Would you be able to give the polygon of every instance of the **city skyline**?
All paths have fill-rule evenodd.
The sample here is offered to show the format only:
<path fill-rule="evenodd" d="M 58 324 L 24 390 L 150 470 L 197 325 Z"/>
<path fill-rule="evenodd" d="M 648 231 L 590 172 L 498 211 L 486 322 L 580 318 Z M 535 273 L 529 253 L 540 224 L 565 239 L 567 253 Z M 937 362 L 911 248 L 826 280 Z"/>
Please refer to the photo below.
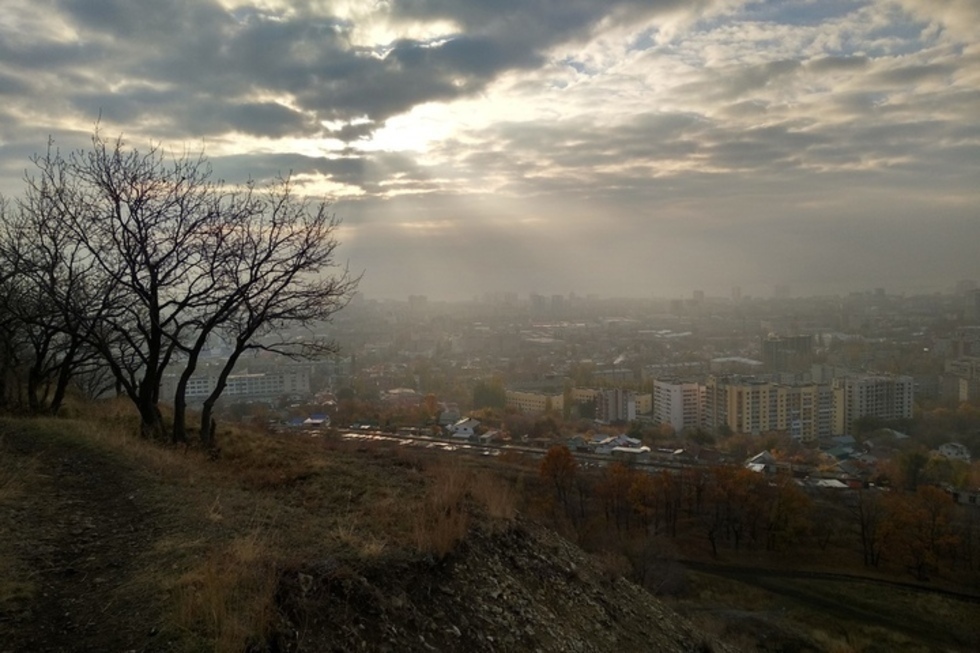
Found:
<path fill-rule="evenodd" d="M 468 299 L 489 291 L 683 298 L 698 288 L 710 296 L 727 296 L 736 284 L 746 295 L 771 296 L 776 285 L 790 286 L 794 295 L 840 294 L 883 287 L 890 293 L 947 291 L 956 281 L 980 277 L 975 255 L 980 228 L 980 5 L 964 0 L 742 2 L 727 0 L 633 2 L 584 0 L 514 3 L 426 0 L 381 2 L 104 1 L 88 3 L 13 1 L 0 19 L 0 192 L 15 198 L 31 154 L 43 150 L 50 135 L 61 149 L 85 146 L 94 126 L 143 150 L 150 141 L 177 152 L 207 149 L 217 176 L 235 182 L 292 172 L 302 191 L 331 198 L 343 224 L 339 254 L 355 271 L 366 270 L 361 289 L 368 297 Z"/>

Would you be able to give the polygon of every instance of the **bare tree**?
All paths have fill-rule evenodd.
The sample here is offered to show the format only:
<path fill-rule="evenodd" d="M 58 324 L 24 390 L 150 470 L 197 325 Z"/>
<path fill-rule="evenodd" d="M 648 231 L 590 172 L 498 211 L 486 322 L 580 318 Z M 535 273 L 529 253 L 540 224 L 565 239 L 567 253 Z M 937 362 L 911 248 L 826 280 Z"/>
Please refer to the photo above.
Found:
<path fill-rule="evenodd" d="M 336 219 L 321 205 L 297 198 L 284 179 L 258 191 L 253 183 L 234 190 L 214 179 L 206 156 L 167 155 L 157 146 L 143 152 L 128 148 L 121 140 L 107 141 L 96 131 L 91 148 L 63 155 L 49 146 L 46 156 L 34 157 L 36 173 L 27 177 L 27 198 L 22 205 L 38 226 L 53 217 L 71 257 L 60 264 L 70 272 L 47 279 L 46 293 L 77 322 L 75 330 L 104 359 L 120 389 L 132 400 L 140 414 L 142 435 L 162 438 L 165 429 L 159 406 L 163 377 L 182 357 L 184 365 L 174 398 L 176 412 L 171 438 L 178 442 L 186 439 L 186 386 L 209 339 L 220 336 L 231 341 L 234 348 L 220 375 L 218 386 L 206 402 L 201 439 L 211 446 L 210 413 L 241 353 L 253 347 L 294 355 L 332 349 L 325 342 L 302 350 L 266 338 L 280 328 L 327 319 L 347 302 L 359 280 L 334 264 Z M 69 290 L 64 279 L 85 279 Z"/>
<path fill-rule="evenodd" d="M 288 179 L 280 179 L 258 192 L 251 185 L 225 203 L 228 218 L 211 258 L 217 286 L 226 290 L 215 298 L 215 306 L 197 326 L 197 337 L 187 351 L 188 363 L 180 379 L 175 399 L 176 412 L 183 414 L 184 389 L 207 337 L 213 332 L 230 345 L 231 350 L 218 375 L 216 384 L 203 403 L 200 426 L 202 444 L 214 446 L 212 426 L 213 409 L 225 388 L 229 377 L 241 356 L 249 350 L 263 350 L 294 358 L 305 358 L 335 353 L 334 343 L 315 338 L 299 341 L 285 338 L 286 330 L 292 327 L 313 325 L 327 321 L 349 301 L 361 277 L 352 277 L 347 268 L 339 268 L 335 260 L 335 251 L 339 244 L 334 235 L 339 223 L 326 204 L 297 197 Z"/>
<path fill-rule="evenodd" d="M 21 380 L 25 386 L 28 408 L 33 413 L 46 412 L 57 413 L 66 395 L 70 383 L 77 370 L 93 365 L 97 353 L 86 344 L 84 331 L 89 323 L 79 317 L 79 306 L 92 307 L 86 285 L 86 267 L 77 260 L 80 250 L 67 234 L 44 193 L 28 192 L 14 207 L 2 206 L 0 225 L 0 256 L 7 264 L 13 275 L 5 281 L 4 292 L 7 319 L 15 320 L 18 326 L 18 337 L 7 336 L 7 343 L 15 342 L 22 362 Z"/>

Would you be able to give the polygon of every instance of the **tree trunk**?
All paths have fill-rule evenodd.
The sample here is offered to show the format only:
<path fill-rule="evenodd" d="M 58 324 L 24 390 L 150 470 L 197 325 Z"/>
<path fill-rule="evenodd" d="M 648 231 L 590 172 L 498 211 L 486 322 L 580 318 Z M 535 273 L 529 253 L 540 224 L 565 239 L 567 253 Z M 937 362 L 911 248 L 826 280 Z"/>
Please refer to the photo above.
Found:
<path fill-rule="evenodd" d="M 182 385 L 179 382 L 177 391 L 174 398 L 174 409 L 173 422 L 171 434 L 171 440 L 173 444 L 182 444 L 187 442 L 186 425 L 186 414 L 187 404 Z"/>
<path fill-rule="evenodd" d="M 36 365 L 31 367 L 28 372 L 27 389 L 27 396 L 29 412 L 33 415 L 38 415 L 41 411 L 40 399 L 39 398 L 40 374 Z"/>
<path fill-rule="evenodd" d="M 143 438 L 157 440 L 163 439 L 164 435 L 164 427 L 162 415 L 156 403 L 148 396 L 141 396 L 137 406 L 140 416 L 140 434 Z"/>
<path fill-rule="evenodd" d="M 215 451 L 216 447 L 214 428 L 213 411 L 215 405 L 225 388 L 229 377 L 241 354 L 245 351 L 247 340 L 238 339 L 235 348 L 229 357 L 219 375 L 213 390 L 203 403 L 200 426 L 200 437 L 202 445 L 208 450 Z"/>
<path fill-rule="evenodd" d="M 174 397 L 174 413 L 171 438 L 173 444 L 183 443 L 187 443 L 186 422 L 187 401 L 186 398 L 186 388 L 188 381 L 196 366 L 193 362 L 189 361 L 187 366 L 178 381 Z"/>
<path fill-rule="evenodd" d="M 201 411 L 200 434 L 200 439 L 203 446 L 208 450 L 213 449 L 216 445 L 216 436 L 214 429 L 213 409 L 215 402 L 209 397 L 204 403 Z"/>
<path fill-rule="evenodd" d="M 73 339 L 72 343 L 65 355 L 59 367 L 57 379 L 54 394 L 48 407 L 48 412 L 52 415 L 57 415 L 67 393 L 68 387 L 74 375 L 76 363 L 76 357 L 78 353 L 78 343 Z"/>

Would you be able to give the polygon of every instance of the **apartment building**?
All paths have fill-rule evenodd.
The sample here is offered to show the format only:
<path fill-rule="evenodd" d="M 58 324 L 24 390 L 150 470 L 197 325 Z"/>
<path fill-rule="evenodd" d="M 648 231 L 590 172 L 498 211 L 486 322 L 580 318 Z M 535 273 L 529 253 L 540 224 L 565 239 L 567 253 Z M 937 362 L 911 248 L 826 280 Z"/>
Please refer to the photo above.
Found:
<path fill-rule="evenodd" d="M 655 423 L 671 425 L 677 433 L 687 429 L 698 428 L 702 422 L 702 409 L 704 405 L 704 386 L 694 381 L 682 381 L 678 379 L 658 379 L 654 381 L 653 404 L 653 416 Z"/>
<path fill-rule="evenodd" d="M 515 409 L 523 413 L 543 413 L 551 410 L 560 411 L 564 409 L 564 397 L 562 393 L 554 394 L 508 390 L 505 394 L 505 403 L 506 407 Z"/>
<path fill-rule="evenodd" d="M 599 391 L 596 400 L 596 416 L 598 420 L 609 423 L 622 421 L 629 422 L 636 419 L 636 393 L 632 391 L 616 388 Z"/>
<path fill-rule="evenodd" d="M 310 395 L 310 369 L 306 366 L 283 368 L 257 373 L 242 372 L 228 376 L 221 398 L 232 401 L 272 400 L 284 397 L 297 397 Z M 202 402 L 210 395 L 217 386 L 219 375 L 217 371 L 211 372 L 206 371 L 189 377 L 184 396 L 190 404 Z M 161 394 L 167 400 L 171 400 L 176 389 L 178 375 L 174 374 L 165 377 L 161 386 Z"/>
<path fill-rule="evenodd" d="M 710 377 L 704 388 L 704 403 L 702 424 L 713 431 L 725 427 L 736 433 L 759 434 L 772 431 L 788 432 L 794 438 L 807 442 L 811 442 L 822 436 L 828 436 L 833 433 L 834 395 L 829 386 L 818 384 L 806 384 L 792 385 L 775 383 L 750 377 Z"/>
<path fill-rule="evenodd" d="M 883 420 L 910 419 L 913 414 L 914 383 L 912 377 L 906 376 L 871 375 L 854 375 L 834 380 L 832 385 L 834 396 L 834 433 L 839 434 L 850 433 L 856 419 L 869 416 Z"/>

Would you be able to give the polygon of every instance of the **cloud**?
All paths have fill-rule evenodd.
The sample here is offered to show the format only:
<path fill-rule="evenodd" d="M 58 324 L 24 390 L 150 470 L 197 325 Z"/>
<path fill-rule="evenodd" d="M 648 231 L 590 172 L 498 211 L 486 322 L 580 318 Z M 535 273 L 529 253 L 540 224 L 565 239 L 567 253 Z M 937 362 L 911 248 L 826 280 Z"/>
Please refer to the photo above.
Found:
<path fill-rule="evenodd" d="M 233 182 L 291 173 L 305 191 L 331 198 L 345 222 L 353 265 L 368 268 L 368 293 L 426 292 L 425 283 L 459 295 L 471 287 L 558 292 L 612 287 L 648 295 L 651 289 L 740 277 L 770 288 L 769 277 L 785 278 L 798 287 L 843 285 L 847 278 L 906 279 L 969 275 L 975 264 L 962 245 L 978 234 L 969 217 L 980 199 L 980 8 L 972 1 L 791 0 L 786 2 L 593 0 L 392 0 L 383 3 L 102 0 L 11 0 L 0 22 L 0 185 L 8 194 L 50 133 L 64 149 L 84 145 L 98 114 L 107 133 L 122 133 L 137 146 L 154 139 L 178 150 L 186 142 L 204 144 L 212 155 L 216 174 Z"/>
<path fill-rule="evenodd" d="M 38 96 L 68 95 L 71 113 L 48 108 L 46 119 L 53 122 L 102 110 L 105 117 L 122 125 L 137 122 L 161 138 L 188 130 L 194 134 L 242 133 L 276 138 L 288 134 L 310 136 L 316 133 L 351 141 L 362 140 L 392 117 L 425 103 L 447 101 L 479 93 L 504 72 L 540 67 L 552 45 L 587 36 L 601 25 L 678 9 L 680 1 L 644 2 L 583 0 L 493 4 L 474 2 L 404 1 L 360 17 L 364 22 L 386 20 L 395 24 L 424 21 L 459 29 L 421 39 L 408 37 L 365 45 L 356 42 L 355 34 L 363 26 L 343 17 L 316 10 L 312 4 L 286 8 L 241 6 L 230 10 L 211 0 L 190 0 L 162 3 L 151 0 L 62 0 L 48 3 L 45 10 L 52 14 L 48 30 L 28 39 L 0 40 L 0 74 L 12 82 L 31 69 L 43 69 L 51 76 L 35 81 Z M 229 106 L 228 116 L 214 116 L 216 106 Z M 342 123 L 339 127 L 322 128 L 324 122 Z M 20 13 L 31 12 L 22 2 Z M 67 89 L 62 82 L 76 78 Z M 145 88 L 132 88 L 137 79 Z"/>
<path fill-rule="evenodd" d="M 980 4 L 972 0 L 896 0 L 899 5 L 921 20 L 927 20 L 935 27 L 949 31 L 955 38 L 962 39 L 975 40 L 980 32 Z"/>

